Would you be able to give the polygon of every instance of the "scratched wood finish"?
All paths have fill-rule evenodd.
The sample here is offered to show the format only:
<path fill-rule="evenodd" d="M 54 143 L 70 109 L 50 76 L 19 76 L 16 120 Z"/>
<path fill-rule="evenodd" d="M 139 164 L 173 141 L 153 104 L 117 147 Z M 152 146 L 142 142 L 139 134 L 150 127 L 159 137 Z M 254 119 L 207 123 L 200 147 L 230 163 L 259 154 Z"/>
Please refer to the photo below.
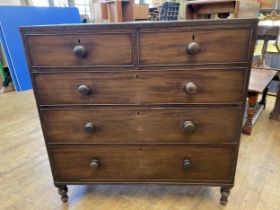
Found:
<path fill-rule="evenodd" d="M 135 181 L 139 180 L 162 181 L 188 181 L 193 182 L 207 180 L 214 180 L 227 183 L 231 183 L 231 177 L 234 153 L 234 147 L 219 148 L 213 147 L 208 148 L 202 147 L 173 145 L 171 146 L 155 146 L 151 145 L 145 146 L 140 146 L 134 145 L 132 146 L 103 146 L 53 147 L 49 148 L 52 154 L 56 181 L 89 181 L 94 180 L 113 181 Z M 90 161 L 95 158 L 99 160 L 99 167 L 94 169 L 90 167 Z M 189 158 L 193 164 L 188 169 L 184 169 L 183 164 L 183 160 Z M 211 152 L 211 156 L 207 155 Z"/>
<path fill-rule="evenodd" d="M 45 124 L 48 141 L 50 143 L 74 143 L 78 144 L 87 143 L 99 143 L 103 144 L 116 143 L 130 144 L 161 143 L 167 143 L 171 144 L 178 143 L 203 143 L 207 144 L 212 143 L 235 143 L 235 136 L 238 129 L 238 120 L 240 117 L 240 109 L 184 109 L 180 108 L 176 109 L 162 109 L 147 109 L 139 107 L 134 109 L 108 108 L 84 109 L 72 110 L 50 110 L 42 111 L 43 117 Z M 195 127 L 193 133 L 187 133 L 183 128 L 184 121 L 192 121 Z M 89 122 L 93 123 L 96 130 L 92 133 L 88 133 L 84 130 L 84 126 Z M 223 132 L 221 132 L 220 122 L 223 122 Z"/>
<path fill-rule="evenodd" d="M 140 23 L 21 27 L 21 30 L 39 112 L 55 183 L 63 202 L 67 201 L 67 184 L 84 184 L 100 182 L 142 182 L 199 184 L 221 186 L 221 203 L 226 204 L 230 189 L 233 185 L 238 154 L 239 141 L 251 63 L 251 59 L 255 43 L 257 20 L 210 20 Z M 192 137 L 186 139 L 180 129 L 184 120 L 187 120 L 187 129 L 195 127 Z M 86 138 L 83 128 L 87 120 L 95 120 L 96 124 L 87 124 L 86 130 L 97 124 L 94 134 Z M 191 86 L 192 96 L 186 95 L 183 89 L 185 82 L 193 79 Z M 84 86 L 78 91 L 79 85 L 88 85 L 92 94 L 82 96 L 77 93 L 89 89 Z M 96 168 L 100 162 L 100 173 L 94 177 L 89 167 Z M 188 175 L 182 169 L 182 160 L 186 168 L 194 163 Z M 191 116 L 193 125 L 188 121 Z"/>
<path fill-rule="evenodd" d="M 234 187 L 232 191 L 226 208 L 219 208 L 218 200 L 220 196 L 218 187 L 197 186 L 183 185 L 119 184 L 69 185 L 69 203 L 62 205 L 56 188 L 52 186 L 53 181 L 48 159 L 35 102 L 32 90 L 21 92 L 11 92 L 0 95 L 1 118 L 0 131 L 1 135 L 0 142 L 1 166 L 0 197 L 1 209 L 6 210 L 14 209 L 27 210 L 48 210 L 53 209 L 60 210 L 67 209 L 72 210 L 76 209 L 89 210 L 105 210 L 112 209 L 116 210 L 133 209 L 142 210 L 146 209 L 155 210 L 165 210 L 169 209 L 184 210 L 205 210 L 224 209 L 229 210 L 252 209 L 277 210 L 280 205 L 279 195 L 280 191 L 280 154 L 279 134 L 280 121 L 269 120 L 269 115 L 274 106 L 275 97 L 267 96 L 267 106 L 260 117 L 254 131 L 251 136 L 242 135 Z"/>
<path fill-rule="evenodd" d="M 112 24 L 108 27 L 103 24 L 97 24 L 54 26 L 32 27 L 32 31 L 27 27 L 21 27 L 25 43 L 29 61 L 31 67 L 64 66 L 72 67 L 77 66 L 83 67 L 90 66 L 99 66 L 99 67 L 131 65 L 138 66 L 178 65 L 203 64 L 216 63 L 220 64 L 234 62 L 240 62 L 245 64 L 249 60 L 250 52 L 249 48 L 236 47 L 239 46 L 248 46 L 252 37 L 252 24 L 256 24 L 256 20 L 245 19 L 243 20 L 218 20 L 198 21 L 194 22 L 190 21 L 170 22 L 154 22 L 122 24 Z M 89 53 L 87 57 L 82 59 L 74 57 L 72 52 L 73 48 L 77 44 L 85 46 Z M 187 44 L 195 40 L 201 47 L 200 53 L 189 56 L 186 51 Z"/>
<path fill-rule="evenodd" d="M 76 65 L 74 66 L 95 65 L 132 65 L 132 37 L 131 33 L 118 34 L 114 33 L 112 34 L 86 34 L 64 35 L 35 35 L 29 36 L 27 40 L 29 47 L 32 65 L 37 66 L 69 66 Z M 85 46 L 86 56 L 82 58 L 78 58 L 73 52 L 74 46 Z"/>
<path fill-rule="evenodd" d="M 174 64 L 197 63 L 215 63 L 238 62 L 246 62 L 248 59 L 248 48 L 238 47 L 236 46 L 245 46 L 250 41 L 251 33 L 250 29 L 238 29 L 232 30 L 198 30 L 183 32 L 177 31 L 177 30 L 165 32 L 152 32 L 146 33 L 144 32 L 139 34 L 139 44 L 140 64 Z M 189 43 L 193 42 L 193 41 L 199 44 L 200 48 L 199 52 L 193 55 L 189 55 L 186 49 Z"/>
<path fill-rule="evenodd" d="M 230 69 L 222 69 L 218 70 L 212 69 L 206 70 L 174 71 L 176 70 L 164 71 L 146 71 L 104 72 L 84 73 L 36 74 L 35 78 L 37 85 L 38 93 L 41 103 L 45 105 L 58 104 L 145 104 L 164 103 L 168 104 L 175 103 L 241 103 L 242 100 L 246 70 L 241 68 L 237 69 L 232 68 Z M 188 82 L 192 82 L 196 84 L 198 89 L 195 94 L 186 93 L 185 86 Z M 91 90 L 90 94 L 85 96 L 80 94 L 77 88 L 81 85 L 87 85 Z"/>

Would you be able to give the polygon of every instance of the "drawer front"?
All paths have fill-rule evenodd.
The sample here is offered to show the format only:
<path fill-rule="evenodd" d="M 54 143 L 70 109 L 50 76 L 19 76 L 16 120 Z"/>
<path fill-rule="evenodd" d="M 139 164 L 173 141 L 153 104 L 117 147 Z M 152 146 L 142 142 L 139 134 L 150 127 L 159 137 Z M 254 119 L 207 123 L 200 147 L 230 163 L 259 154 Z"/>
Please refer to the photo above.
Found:
<path fill-rule="evenodd" d="M 133 65 L 133 60 L 132 33 L 114 33 L 112 34 L 88 34 L 66 35 L 31 35 L 27 37 L 31 59 L 31 65 L 36 66 L 77 66 L 122 65 Z"/>
<path fill-rule="evenodd" d="M 240 62 L 248 62 L 249 45 L 251 36 L 251 30 L 247 29 L 237 29 L 233 30 L 227 29 L 217 29 L 214 30 L 177 31 L 179 30 L 160 32 L 145 32 L 139 33 L 139 61 L 140 65 L 151 65 L 158 64 L 165 65 L 190 64 L 217 63 Z"/>
<path fill-rule="evenodd" d="M 245 69 L 236 68 L 238 69 L 210 70 L 187 70 L 151 71 L 143 71 L 105 72 L 83 73 L 65 73 L 43 74 L 36 74 L 35 78 L 41 105 L 62 104 L 146 104 L 163 103 L 167 104 L 178 103 L 239 103 L 242 101 L 245 75 Z M 89 91 L 83 91 L 82 87 Z"/>
<path fill-rule="evenodd" d="M 103 146 L 53 147 L 49 148 L 53 164 L 55 181 L 146 181 L 178 181 L 201 182 L 205 181 L 222 182 L 230 182 L 232 177 L 234 162 L 235 151 L 234 147 L 217 148 L 213 147 L 177 146 L 172 145 L 168 146 L 142 146 L 133 145 L 129 146 Z"/>
<path fill-rule="evenodd" d="M 129 144 L 142 143 L 227 143 L 236 143 L 236 134 L 238 130 L 239 123 L 241 116 L 241 109 L 189 109 L 179 108 L 175 109 L 169 108 L 158 108 L 146 109 L 141 107 L 128 109 L 124 108 L 104 108 L 96 108 L 69 110 L 62 109 L 58 110 L 46 110 L 42 111 L 43 119 L 48 141 L 50 143 L 73 143 L 80 144 L 84 143 L 101 144 L 108 144 L 112 143 L 116 144 L 123 143 Z"/>

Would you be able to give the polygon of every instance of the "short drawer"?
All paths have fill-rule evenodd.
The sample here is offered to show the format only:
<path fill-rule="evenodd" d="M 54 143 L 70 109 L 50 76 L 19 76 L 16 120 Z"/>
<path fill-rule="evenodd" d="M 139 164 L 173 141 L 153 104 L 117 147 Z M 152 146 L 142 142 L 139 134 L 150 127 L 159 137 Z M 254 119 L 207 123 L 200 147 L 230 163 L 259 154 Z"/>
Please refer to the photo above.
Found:
<path fill-rule="evenodd" d="M 130 146 L 82 146 L 72 147 L 68 146 L 62 147 L 49 147 L 51 157 L 54 171 L 54 177 L 55 181 L 84 181 L 82 182 L 91 181 L 128 181 L 155 181 L 159 182 L 163 181 L 204 182 L 231 182 L 234 164 L 235 151 L 235 147 L 226 147 L 222 148 L 216 147 L 209 147 L 170 145 L 152 146 L 154 145 L 141 146 L 134 145 Z"/>
<path fill-rule="evenodd" d="M 139 61 L 140 65 L 163 65 L 206 64 L 220 63 L 239 62 L 248 62 L 249 51 L 248 44 L 250 42 L 251 34 L 251 30 L 247 29 L 218 29 L 214 30 L 205 30 L 183 31 L 173 30 L 175 31 L 141 32 L 139 34 Z"/>
<path fill-rule="evenodd" d="M 59 144 L 113 144 L 122 144 L 155 143 L 159 144 L 166 143 L 204 143 L 208 144 L 215 143 L 236 143 L 236 134 L 238 133 L 239 123 L 241 119 L 241 109 L 218 108 L 220 109 L 174 108 L 116 108 L 96 107 L 98 108 L 68 109 L 45 110 L 41 111 L 48 143 Z"/>
<path fill-rule="evenodd" d="M 204 103 L 240 103 L 243 97 L 244 85 L 246 70 L 241 68 L 231 69 L 191 70 L 144 71 L 99 72 L 85 73 L 59 73 L 37 74 L 35 76 L 36 86 L 41 105 L 64 104 L 158 104 L 162 103 L 167 104 Z"/>
<path fill-rule="evenodd" d="M 132 33 L 100 33 L 98 34 L 85 34 L 63 35 L 29 35 L 27 38 L 29 49 L 31 65 L 36 66 L 86 66 L 119 65 L 133 65 L 133 58 Z"/>

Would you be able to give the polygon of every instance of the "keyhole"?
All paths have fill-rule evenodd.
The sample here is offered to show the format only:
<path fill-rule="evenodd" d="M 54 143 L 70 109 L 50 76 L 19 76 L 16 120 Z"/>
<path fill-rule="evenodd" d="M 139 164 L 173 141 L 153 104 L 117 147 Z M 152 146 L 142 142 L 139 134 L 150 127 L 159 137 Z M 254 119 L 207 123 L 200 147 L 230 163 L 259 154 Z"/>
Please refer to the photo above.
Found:
<path fill-rule="evenodd" d="M 137 115 L 140 115 L 140 112 L 137 112 Z"/>
<path fill-rule="evenodd" d="M 79 42 L 77 43 L 80 43 L 80 39 L 76 40 Z"/>
<path fill-rule="evenodd" d="M 139 75 L 137 73 L 135 77 L 138 78 L 139 78 Z"/>
<path fill-rule="evenodd" d="M 193 34 L 192 36 L 192 40 L 195 40 L 195 35 Z"/>
<path fill-rule="evenodd" d="M 142 151 L 142 147 L 141 148 L 140 146 L 139 151 Z"/>

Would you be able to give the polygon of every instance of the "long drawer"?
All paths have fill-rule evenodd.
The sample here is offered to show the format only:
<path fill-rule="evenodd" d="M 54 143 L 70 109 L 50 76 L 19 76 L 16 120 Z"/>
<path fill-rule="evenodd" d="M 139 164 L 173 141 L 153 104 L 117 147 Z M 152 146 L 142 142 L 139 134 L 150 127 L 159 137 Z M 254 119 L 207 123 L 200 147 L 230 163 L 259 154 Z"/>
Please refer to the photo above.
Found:
<path fill-rule="evenodd" d="M 41 105 L 64 104 L 152 104 L 159 103 L 172 104 L 176 103 L 180 104 L 189 103 L 241 103 L 244 89 L 244 83 L 246 72 L 245 68 L 232 68 L 228 69 L 212 69 L 178 70 L 156 71 L 122 71 L 114 72 L 68 73 L 60 73 L 36 74 L 35 79 L 39 98 Z"/>
<path fill-rule="evenodd" d="M 249 49 L 241 46 L 247 46 L 250 41 L 251 35 L 251 29 L 217 29 L 215 30 L 198 30 L 184 31 L 174 30 L 164 31 L 140 32 L 138 36 L 139 38 L 139 61 L 140 65 L 159 65 L 197 64 L 237 62 L 248 62 Z"/>
<path fill-rule="evenodd" d="M 156 143 L 160 144 L 167 143 L 173 144 L 174 143 L 204 143 L 208 144 L 215 143 L 236 143 L 236 133 L 238 132 L 239 122 L 242 117 L 240 109 L 218 108 L 220 109 L 209 108 L 201 109 L 195 108 L 191 109 L 181 108 L 123 108 L 113 107 L 109 108 L 103 107 L 89 108 L 80 109 L 76 108 L 51 110 L 43 110 L 42 114 L 48 143 L 70 144 L 116 144 L 123 143 L 127 144 L 146 143 Z"/>
<path fill-rule="evenodd" d="M 96 34 L 92 33 L 93 34 L 79 34 L 35 35 L 31 35 L 27 36 L 27 41 L 29 45 L 29 49 L 31 65 L 36 66 L 91 66 L 114 65 L 133 65 L 133 56 L 132 33 L 100 33 Z"/>
<path fill-rule="evenodd" d="M 52 161 L 54 172 L 54 177 L 55 181 L 121 181 L 174 181 L 204 182 L 218 181 L 228 183 L 232 181 L 232 172 L 234 164 L 235 151 L 235 147 L 225 147 L 221 148 L 217 147 L 173 146 L 175 145 L 165 146 L 156 146 L 152 145 L 146 146 L 132 145 L 130 146 L 82 146 L 72 147 L 68 146 L 62 147 L 49 147 L 49 151 L 52 157 Z"/>

